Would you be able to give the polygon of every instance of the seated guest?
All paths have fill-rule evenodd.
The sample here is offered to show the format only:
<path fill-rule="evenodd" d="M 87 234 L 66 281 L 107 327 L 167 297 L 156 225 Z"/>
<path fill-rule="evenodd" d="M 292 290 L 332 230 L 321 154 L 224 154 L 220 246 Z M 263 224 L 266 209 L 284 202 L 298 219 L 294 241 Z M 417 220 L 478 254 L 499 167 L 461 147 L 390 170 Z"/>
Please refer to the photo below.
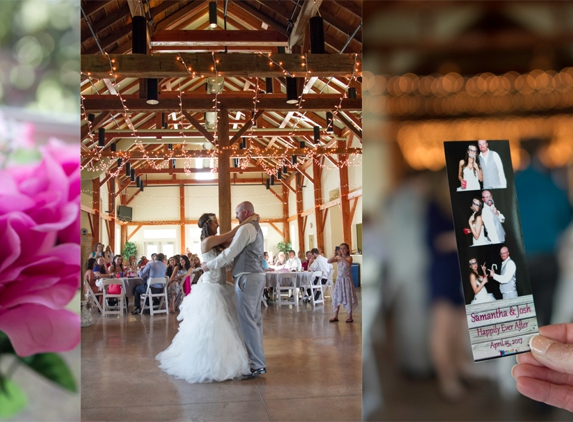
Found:
<path fill-rule="evenodd" d="M 135 287 L 134 292 L 135 310 L 131 313 L 136 314 L 141 313 L 140 303 L 141 301 L 141 295 L 146 293 L 148 281 L 151 278 L 165 277 L 167 266 L 163 261 L 165 256 L 161 253 L 156 255 L 157 260 L 155 261 L 148 262 L 144 269 L 139 272 L 139 276 L 144 280 L 145 284 L 139 285 Z M 163 291 L 164 284 L 151 284 L 150 289 L 153 294 L 160 293 Z M 149 304 L 149 297 L 146 300 L 146 305 Z M 147 309 L 144 313 L 149 313 Z"/>
<path fill-rule="evenodd" d="M 277 260 L 274 266 L 274 269 L 277 270 L 281 270 L 286 268 L 286 260 L 285 253 L 281 251 L 282 252 L 279 252 L 277 256 Z"/>
<path fill-rule="evenodd" d="M 114 258 L 114 255 L 111 249 L 110 245 L 108 245 L 105 250 L 104 255 L 105 258 L 107 263 L 111 263 Z"/>
<path fill-rule="evenodd" d="M 89 286 L 94 293 L 99 293 L 99 287 L 95 283 L 97 278 L 98 278 L 94 271 L 94 268 L 96 264 L 96 258 L 89 258 L 86 265 L 86 270 L 84 275 L 84 279 L 89 285 Z M 100 307 L 102 304 L 102 296 L 99 297 Z M 104 260 L 104 257 L 100 257 L 101 260 Z"/>
<path fill-rule="evenodd" d="M 291 271 L 301 271 L 302 269 L 302 265 L 301 261 L 296 255 L 294 250 L 290 250 L 289 253 L 289 258 L 286 263 L 286 268 L 290 270 Z"/>
<path fill-rule="evenodd" d="M 306 259 L 301 262 L 301 264 L 303 271 L 308 271 L 309 260 L 310 261 L 312 257 L 312 255 L 310 251 L 307 251 L 306 254 Z"/>
<path fill-rule="evenodd" d="M 172 274 L 173 274 L 175 269 L 177 266 L 175 257 L 170 257 L 172 258 L 169 258 L 165 276 L 171 278 Z"/>
<path fill-rule="evenodd" d="M 104 278 L 109 277 L 109 272 L 106 265 L 105 258 L 101 257 L 97 259 L 97 263 L 94 266 L 93 271 L 97 278 Z"/>
<path fill-rule="evenodd" d="M 142 256 L 138 264 L 138 267 L 141 268 L 145 267 L 149 261 L 146 257 L 147 256 Z"/>
<path fill-rule="evenodd" d="M 124 272 L 123 257 L 120 255 L 115 255 L 113 261 L 109 267 L 109 272 L 112 277 L 114 277 L 118 276 L 123 277 Z"/>
<path fill-rule="evenodd" d="M 168 292 L 170 312 L 174 313 L 176 308 L 178 307 L 179 303 L 175 303 L 176 298 L 182 290 L 182 285 L 185 279 L 191 272 L 193 268 L 192 267 L 188 257 L 185 255 L 181 255 L 179 264 L 175 267 L 170 278 L 168 286 Z"/>
<path fill-rule="evenodd" d="M 318 271 L 322 271 L 322 277 L 320 281 L 323 285 L 327 283 L 328 279 L 327 278 L 331 268 L 332 268 L 332 265 L 328 263 L 328 259 L 321 255 L 318 248 L 313 248 L 311 251 L 312 258 L 311 259 L 308 266 L 309 270 L 313 272 Z M 320 299 L 320 291 L 315 291 L 315 300 Z M 318 284 L 319 280 L 317 276 L 313 281 L 313 284 Z M 309 296 L 311 295 L 310 289 L 306 289 Z"/>
<path fill-rule="evenodd" d="M 105 259 L 104 246 L 104 245 L 100 243 L 97 243 L 93 252 L 91 252 L 89 257 L 92 258 L 98 259 L 100 257 L 104 257 Z"/>
<path fill-rule="evenodd" d="M 128 272 L 136 274 L 138 269 L 136 257 L 133 255 L 129 257 L 128 266 L 127 270 Z"/>
<path fill-rule="evenodd" d="M 268 263 L 268 259 L 269 257 L 268 252 L 265 251 L 263 256 L 262 263 L 263 268 L 265 271 L 270 270 L 271 270 Z"/>

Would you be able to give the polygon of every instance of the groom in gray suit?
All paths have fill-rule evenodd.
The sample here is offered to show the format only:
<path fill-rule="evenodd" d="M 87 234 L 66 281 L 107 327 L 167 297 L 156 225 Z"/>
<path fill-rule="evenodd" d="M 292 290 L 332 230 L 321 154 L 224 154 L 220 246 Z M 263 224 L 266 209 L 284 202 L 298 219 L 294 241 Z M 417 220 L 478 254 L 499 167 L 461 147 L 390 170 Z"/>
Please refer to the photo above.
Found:
<path fill-rule="evenodd" d="M 244 378 L 251 378 L 266 373 L 266 364 L 263 346 L 263 333 L 261 307 L 263 292 L 266 281 L 265 273 L 262 264 L 264 252 L 264 240 L 262 231 L 257 221 L 252 221 L 248 224 L 242 225 L 237 231 L 229 247 L 214 259 L 201 265 L 204 271 L 222 268 L 234 259 L 232 274 L 234 278 L 239 322 L 251 363 L 251 374 L 246 374 Z M 240 223 L 255 213 L 253 204 L 249 202 L 242 202 L 236 208 L 236 216 Z"/>

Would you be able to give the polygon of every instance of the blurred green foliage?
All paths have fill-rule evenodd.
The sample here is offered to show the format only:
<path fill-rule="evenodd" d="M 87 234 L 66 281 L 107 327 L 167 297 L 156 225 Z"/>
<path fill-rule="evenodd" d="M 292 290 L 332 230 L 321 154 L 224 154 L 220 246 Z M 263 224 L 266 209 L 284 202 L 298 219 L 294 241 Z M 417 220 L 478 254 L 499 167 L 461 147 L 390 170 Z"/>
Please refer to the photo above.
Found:
<path fill-rule="evenodd" d="M 51 113 L 77 115 L 78 111 L 80 78 L 79 72 L 80 32 L 80 2 L 76 0 L 0 0 L 0 105 L 19 107 Z"/>

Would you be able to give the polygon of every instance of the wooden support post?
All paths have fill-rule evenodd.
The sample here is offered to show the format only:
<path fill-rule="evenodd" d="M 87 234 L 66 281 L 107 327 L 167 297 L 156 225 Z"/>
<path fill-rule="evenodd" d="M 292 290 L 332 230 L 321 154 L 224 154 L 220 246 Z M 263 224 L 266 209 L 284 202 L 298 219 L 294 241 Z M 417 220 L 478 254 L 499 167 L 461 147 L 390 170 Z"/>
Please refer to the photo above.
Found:
<path fill-rule="evenodd" d="M 231 205 L 230 162 L 231 151 L 227 148 L 230 146 L 228 110 L 224 107 L 220 107 L 219 113 L 218 132 L 219 149 L 218 168 L 219 213 L 220 232 L 224 233 L 231 230 L 231 218 L 232 220 Z"/>
<path fill-rule="evenodd" d="M 180 193 L 180 224 L 181 246 L 181 254 L 185 254 L 185 245 L 186 241 L 185 236 L 185 197 L 184 192 L 185 194 L 185 188 L 183 184 L 181 184 L 179 189 Z"/>
<path fill-rule="evenodd" d="M 313 159 L 313 169 L 314 191 L 315 218 L 316 220 L 316 239 L 318 248 L 324 252 L 324 234 L 323 229 L 324 225 L 323 220 L 324 219 L 323 214 L 320 208 L 322 204 L 322 169 L 318 163 Z"/>
<path fill-rule="evenodd" d="M 299 251 L 305 252 L 305 241 L 304 237 L 306 221 L 306 218 L 303 218 L 302 214 L 303 208 L 303 196 L 302 189 L 298 188 L 296 190 L 296 203 L 297 223 L 299 244 L 298 245 Z"/>
<path fill-rule="evenodd" d="M 96 215 L 94 216 L 93 223 L 93 230 L 92 234 L 93 238 L 93 242 L 92 246 L 100 242 L 100 210 L 101 206 L 100 201 L 100 181 L 99 177 L 93 179 L 93 193 L 92 208 L 96 211 Z"/>
<path fill-rule="evenodd" d="M 348 197 L 349 189 L 348 166 L 341 166 L 339 169 L 340 193 L 342 217 L 343 235 L 343 241 L 349 245 L 349 249 L 352 250 L 352 239 L 351 232 L 352 218 L 350 208 L 350 202 Z M 347 155 L 339 155 L 339 162 L 343 162 L 347 159 Z M 338 144 L 344 147 L 344 141 L 339 141 Z"/>
<path fill-rule="evenodd" d="M 285 242 L 289 242 L 291 241 L 290 236 L 290 230 L 288 218 L 289 216 L 289 203 L 288 205 L 289 190 L 284 187 L 283 188 L 282 200 L 283 206 L 283 214 L 284 240 Z"/>
<path fill-rule="evenodd" d="M 131 236 L 128 239 L 127 232 L 127 226 L 124 224 L 121 225 L 120 240 L 120 249 L 123 253 L 123 249 L 125 245 Z M 126 203 L 127 195 L 121 195 L 120 198 L 121 205 L 126 205 Z"/>
<path fill-rule="evenodd" d="M 109 244 L 112 250 L 116 252 L 115 239 L 116 222 L 115 215 L 115 199 L 116 179 L 112 177 L 108 182 L 108 200 L 109 210 L 111 211 L 109 215 L 112 218 L 109 222 Z"/>

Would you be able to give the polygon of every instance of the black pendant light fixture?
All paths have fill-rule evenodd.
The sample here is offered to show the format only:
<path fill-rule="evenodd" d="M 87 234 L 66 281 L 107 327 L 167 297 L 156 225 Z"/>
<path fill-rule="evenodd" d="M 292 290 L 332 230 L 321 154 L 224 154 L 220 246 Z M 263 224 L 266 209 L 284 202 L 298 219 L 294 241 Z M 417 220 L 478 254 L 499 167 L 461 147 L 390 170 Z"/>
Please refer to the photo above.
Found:
<path fill-rule="evenodd" d="M 176 168 L 176 159 L 172 159 L 172 168 Z"/>
<path fill-rule="evenodd" d="M 333 114 L 330 112 L 326 112 L 326 131 L 331 133 L 334 132 L 333 118 Z"/>
<path fill-rule="evenodd" d="M 173 149 L 173 145 L 172 144 L 168 144 L 168 150 L 172 150 Z"/>
<path fill-rule="evenodd" d="M 211 1 L 209 4 L 209 27 L 213 29 L 217 27 L 217 5 L 216 1 Z"/>
<path fill-rule="evenodd" d="M 300 141 L 299 143 L 299 147 L 302 149 L 303 147 L 304 149 L 306 145 L 304 141 Z"/>
<path fill-rule="evenodd" d="M 292 157 L 292 164 L 295 165 L 297 164 L 297 157 L 298 156 L 294 155 Z"/>
<path fill-rule="evenodd" d="M 270 188 L 270 179 L 266 179 L 266 189 L 269 190 Z"/>
<path fill-rule="evenodd" d="M 271 174 L 270 177 L 270 185 L 274 185 L 275 178 L 274 175 Z"/>
<path fill-rule="evenodd" d="M 126 162 L 125 167 L 125 175 L 128 177 L 132 176 L 131 175 L 131 166 L 129 162 Z"/>
<path fill-rule="evenodd" d="M 136 179 L 136 185 L 137 187 L 141 187 L 142 181 L 140 176 L 137 176 Z"/>
<path fill-rule="evenodd" d="M 161 128 L 163 129 L 167 129 L 167 125 L 165 113 L 161 113 Z"/>
<path fill-rule="evenodd" d="M 117 147 L 116 143 L 112 143 L 110 146 L 110 150 L 113 152 L 116 152 L 117 148 Z"/>
<path fill-rule="evenodd" d="M 144 191 L 144 187 L 143 183 L 141 183 L 140 190 L 142 193 Z"/>
<path fill-rule="evenodd" d="M 310 39 L 310 50 L 312 54 L 324 54 L 325 52 L 324 32 L 323 27 L 323 18 L 319 16 L 315 16 L 309 19 Z"/>
<path fill-rule="evenodd" d="M 90 123 L 93 123 L 95 119 L 95 114 L 90 113 L 90 114 L 87 115 L 87 118 Z"/>
<path fill-rule="evenodd" d="M 240 149 L 246 149 L 247 142 L 246 141 L 246 137 L 242 137 L 242 140 L 240 145 Z"/>
<path fill-rule="evenodd" d="M 147 101 L 146 99 L 147 104 L 153 105 L 157 105 L 159 103 L 158 98 L 158 80 L 154 78 L 148 78 L 150 79 L 146 79 L 147 85 Z"/>
<path fill-rule="evenodd" d="M 281 180 L 282 176 L 282 173 L 280 169 L 278 169 L 277 172 L 277 180 Z"/>
<path fill-rule="evenodd" d="M 266 79 L 266 93 L 268 94 L 272 94 L 273 92 L 273 79 L 269 77 L 267 78 Z"/>
<path fill-rule="evenodd" d="M 287 77 L 285 78 L 286 82 L 286 94 L 287 98 L 286 102 L 289 104 L 295 104 L 298 102 L 298 98 L 297 79 L 292 77 Z"/>
<path fill-rule="evenodd" d="M 288 172 L 287 166 L 285 165 L 283 165 L 282 168 L 282 173 L 285 174 Z"/>
<path fill-rule="evenodd" d="M 132 19 L 132 54 L 147 54 L 147 44 L 146 40 L 147 36 L 146 31 L 146 18 L 143 16 L 134 16 Z"/>
<path fill-rule="evenodd" d="M 314 134 L 313 138 L 314 140 L 314 144 L 318 144 L 320 140 L 320 129 L 322 129 L 318 126 L 314 126 Z"/>
<path fill-rule="evenodd" d="M 357 92 L 356 88 L 352 87 L 351 86 L 348 90 L 348 98 L 352 98 L 353 99 L 357 98 Z"/>
<path fill-rule="evenodd" d="M 233 161 L 234 167 L 237 168 L 239 167 L 239 160 L 238 158 L 234 158 Z"/>
<path fill-rule="evenodd" d="M 105 147 L 106 143 L 105 136 L 105 128 L 99 128 L 98 133 L 98 146 L 101 147 Z"/>
<path fill-rule="evenodd" d="M 135 182 L 136 178 L 136 176 L 135 169 L 131 169 L 130 178 L 132 182 Z"/>
<path fill-rule="evenodd" d="M 117 162 L 117 166 L 120 167 L 121 167 L 122 163 L 122 158 L 118 158 Z"/>

